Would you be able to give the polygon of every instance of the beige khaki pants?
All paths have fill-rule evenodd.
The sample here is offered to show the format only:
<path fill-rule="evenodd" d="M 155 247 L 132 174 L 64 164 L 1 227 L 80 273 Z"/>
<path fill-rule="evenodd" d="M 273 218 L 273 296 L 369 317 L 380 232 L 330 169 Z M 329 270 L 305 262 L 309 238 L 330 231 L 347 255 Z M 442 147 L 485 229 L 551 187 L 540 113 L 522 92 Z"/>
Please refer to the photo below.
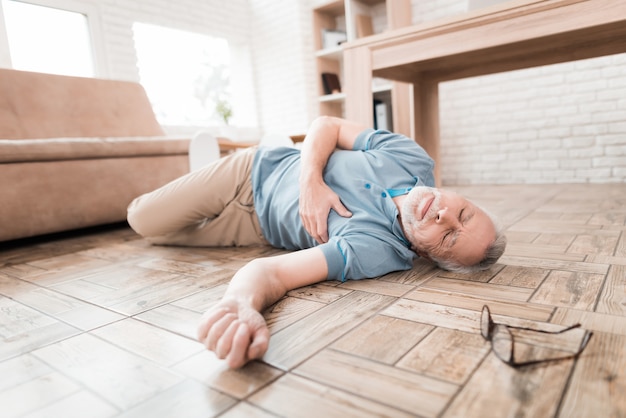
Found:
<path fill-rule="evenodd" d="M 128 207 L 128 222 L 136 232 L 156 244 L 195 246 L 242 246 L 268 243 L 263 237 L 254 206 L 251 179 L 251 170 L 256 146 L 233 154 L 171 182 L 156 190 L 136 198 Z"/>

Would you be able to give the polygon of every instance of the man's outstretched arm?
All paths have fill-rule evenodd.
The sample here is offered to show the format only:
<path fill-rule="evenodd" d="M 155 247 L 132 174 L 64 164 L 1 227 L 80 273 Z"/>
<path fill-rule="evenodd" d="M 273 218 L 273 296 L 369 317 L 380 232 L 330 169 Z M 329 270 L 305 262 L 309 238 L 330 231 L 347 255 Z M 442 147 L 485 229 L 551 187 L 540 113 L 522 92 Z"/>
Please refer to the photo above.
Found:
<path fill-rule="evenodd" d="M 284 296 L 290 290 L 323 281 L 328 275 L 327 262 L 320 248 L 312 248 L 277 256 L 257 259 L 247 264 L 234 275 L 222 300 L 203 315 L 198 330 L 198 339 L 210 350 L 215 352 L 218 358 L 226 360 L 231 369 L 240 367 L 250 360 L 262 357 L 268 349 L 269 339 L 269 330 L 261 312 Z"/>
<path fill-rule="evenodd" d="M 358 134 L 366 128 L 350 121 L 334 117 L 324 116 L 316 119 L 311 125 L 302 145 L 301 162 L 301 171 L 299 180 L 300 190 L 300 213 L 305 229 L 318 243 L 324 243 L 328 241 L 327 221 L 330 210 L 334 209 L 340 216 L 351 217 L 350 213 L 341 202 L 339 197 L 326 185 L 323 179 L 323 171 L 331 154 L 337 149 L 351 150 Z"/>

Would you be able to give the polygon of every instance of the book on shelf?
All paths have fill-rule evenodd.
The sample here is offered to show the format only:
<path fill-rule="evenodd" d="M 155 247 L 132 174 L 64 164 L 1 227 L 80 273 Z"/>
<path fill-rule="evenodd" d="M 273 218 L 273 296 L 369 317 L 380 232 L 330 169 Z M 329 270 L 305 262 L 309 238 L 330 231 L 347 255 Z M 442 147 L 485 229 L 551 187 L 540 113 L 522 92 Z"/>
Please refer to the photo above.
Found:
<path fill-rule="evenodd" d="M 337 74 L 324 72 L 325 73 L 321 73 L 322 80 L 323 84 L 324 94 L 326 95 L 340 93 L 341 91 L 341 87 L 339 79 Z"/>

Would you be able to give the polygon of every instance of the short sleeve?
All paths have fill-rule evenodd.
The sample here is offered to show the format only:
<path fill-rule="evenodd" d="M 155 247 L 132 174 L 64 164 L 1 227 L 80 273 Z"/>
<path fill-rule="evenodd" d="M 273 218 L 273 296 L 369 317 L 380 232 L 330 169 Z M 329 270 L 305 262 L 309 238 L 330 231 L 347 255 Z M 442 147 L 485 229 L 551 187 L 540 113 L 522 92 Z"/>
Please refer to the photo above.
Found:
<path fill-rule="evenodd" d="M 434 164 L 433 160 L 420 145 L 410 138 L 401 134 L 397 134 L 384 130 L 376 130 L 369 128 L 360 133 L 355 140 L 353 150 L 368 152 L 385 158 L 389 161 L 393 161 L 394 165 L 414 174 L 421 184 L 428 186 L 433 187 L 435 183 L 433 174 Z"/>

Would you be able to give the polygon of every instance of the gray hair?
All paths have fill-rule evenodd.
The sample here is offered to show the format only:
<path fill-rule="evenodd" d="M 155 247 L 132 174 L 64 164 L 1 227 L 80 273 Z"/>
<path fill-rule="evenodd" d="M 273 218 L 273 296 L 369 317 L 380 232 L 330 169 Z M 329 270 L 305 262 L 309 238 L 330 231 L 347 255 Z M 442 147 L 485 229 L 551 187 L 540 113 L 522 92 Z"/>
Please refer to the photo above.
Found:
<path fill-rule="evenodd" d="M 494 240 L 487 248 L 482 259 L 476 264 L 469 266 L 464 265 L 453 259 L 444 259 L 430 255 L 429 256 L 433 262 L 437 264 L 440 268 L 453 272 L 466 274 L 486 270 L 496 263 L 503 254 L 506 248 L 507 240 L 502 228 L 499 224 L 494 216 L 482 208 L 480 208 L 490 219 L 495 227 L 496 235 Z"/>

